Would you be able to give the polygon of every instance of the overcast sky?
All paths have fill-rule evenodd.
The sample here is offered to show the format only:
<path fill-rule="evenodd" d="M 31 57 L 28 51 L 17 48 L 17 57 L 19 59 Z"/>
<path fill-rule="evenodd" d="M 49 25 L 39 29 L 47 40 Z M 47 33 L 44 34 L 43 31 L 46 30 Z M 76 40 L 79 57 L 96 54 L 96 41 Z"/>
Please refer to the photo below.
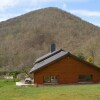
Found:
<path fill-rule="evenodd" d="M 49 7 L 57 7 L 67 11 L 75 15 L 80 17 L 85 20 L 98 26 L 100 26 L 100 0 L 0 0 L 0 21 L 6 20 L 13 17 L 26 13 L 30 11 L 31 11 L 42 8 Z"/>

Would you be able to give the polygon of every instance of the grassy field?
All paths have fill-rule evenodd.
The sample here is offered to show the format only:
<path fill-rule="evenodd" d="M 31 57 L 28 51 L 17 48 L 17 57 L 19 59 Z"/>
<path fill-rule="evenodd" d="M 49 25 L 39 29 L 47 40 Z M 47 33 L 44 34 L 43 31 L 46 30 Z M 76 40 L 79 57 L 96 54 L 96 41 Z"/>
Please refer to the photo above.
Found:
<path fill-rule="evenodd" d="M 100 84 L 84 85 L 78 85 L 56 86 L 55 87 L 53 86 L 37 87 L 19 87 L 15 86 L 15 82 L 11 81 L 0 80 L 0 100 L 100 100 Z"/>

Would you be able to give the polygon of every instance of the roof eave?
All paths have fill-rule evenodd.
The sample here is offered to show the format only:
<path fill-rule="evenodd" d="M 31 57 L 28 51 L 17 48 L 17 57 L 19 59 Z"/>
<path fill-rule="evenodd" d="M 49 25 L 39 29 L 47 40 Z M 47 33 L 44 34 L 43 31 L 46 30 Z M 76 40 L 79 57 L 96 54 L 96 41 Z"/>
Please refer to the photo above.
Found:
<path fill-rule="evenodd" d="M 68 53 L 61 57 L 45 65 L 41 66 L 41 68 L 39 68 L 28 73 L 30 73 L 30 74 L 37 71 L 38 70 L 39 70 L 50 64 L 55 62 L 60 59 L 64 57 L 64 56 L 68 56 L 70 53 L 69 51 Z"/>

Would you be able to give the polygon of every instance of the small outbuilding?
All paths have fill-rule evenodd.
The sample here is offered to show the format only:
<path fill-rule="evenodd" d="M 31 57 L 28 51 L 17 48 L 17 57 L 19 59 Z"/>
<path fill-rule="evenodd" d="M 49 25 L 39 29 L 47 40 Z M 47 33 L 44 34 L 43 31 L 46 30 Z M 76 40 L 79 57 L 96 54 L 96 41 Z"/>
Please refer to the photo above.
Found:
<path fill-rule="evenodd" d="M 74 55 L 69 52 L 65 52 L 65 51 L 61 49 L 57 50 L 54 48 L 53 48 L 50 53 L 47 54 L 41 57 L 36 60 L 34 65 L 32 69 L 30 70 L 30 74 L 34 74 L 33 75 L 34 84 L 64 84 L 81 83 L 99 83 L 100 81 L 100 68 L 99 68 L 96 66 L 92 64 L 80 59 Z"/>

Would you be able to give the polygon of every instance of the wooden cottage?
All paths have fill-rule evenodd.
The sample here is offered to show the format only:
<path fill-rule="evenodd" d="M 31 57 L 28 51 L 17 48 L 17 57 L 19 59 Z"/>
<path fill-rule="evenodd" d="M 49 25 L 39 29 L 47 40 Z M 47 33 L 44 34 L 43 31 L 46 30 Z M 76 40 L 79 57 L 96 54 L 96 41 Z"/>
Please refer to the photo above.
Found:
<path fill-rule="evenodd" d="M 77 57 L 73 55 L 69 52 L 65 52 L 65 51 L 61 49 L 59 50 L 55 50 L 55 49 L 50 51 L 53 51 L 39 58 L 35 61 L 35 63 L 33 67 L 30 71 L 31 74 L 33 74 L 34 80 L 34 84 L 62 84 L 83 83 L 99 83 L 100 81 L 100 68 L 99 68 L 96 66 L 85 61 L 80 59 Z"/>

